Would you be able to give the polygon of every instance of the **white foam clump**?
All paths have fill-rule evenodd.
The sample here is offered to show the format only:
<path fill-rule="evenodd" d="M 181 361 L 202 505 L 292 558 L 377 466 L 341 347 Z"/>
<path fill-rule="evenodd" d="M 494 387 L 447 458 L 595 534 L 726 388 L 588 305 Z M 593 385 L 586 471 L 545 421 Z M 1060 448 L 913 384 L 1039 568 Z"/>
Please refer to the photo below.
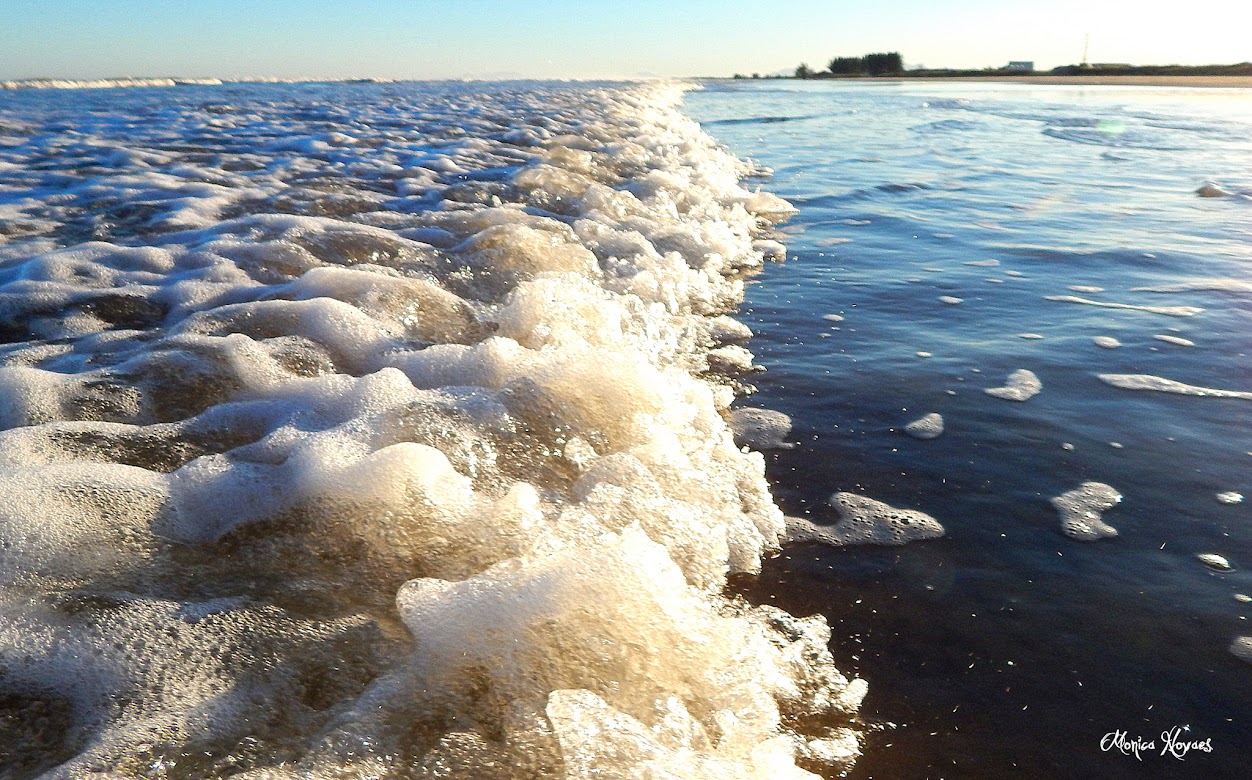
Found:
<path fill-rule="evenodd" d="M 1238 637 L 1232 641 L 1229 651 L 1239 659 L 1252 664 L 1252 636 Z"/>
<path fill-rule="evenodd" d="M 943 295 L 944 296 L 939 296 L 938 300 L 945 304 L 952 305 L 956 305 L 962 303 L 963 299 L 955 296 Z"/>
<path fill-rule="evenodd" d="M 1076 292 L 1092 294 L 1104 292 L 1105 288 L 1087 285 L 1070 285 L 1068 289 Z"/>
<path fill-rule="evenodd" d="M 1233 505 L 1241 503 L 1244 499 L 1244 495 L 1236 491 L 1224 491 L 1216 494 L 1216 498 L 1218 502 L 1229 505 Z"/>
<path fill-rule="evenodd" d="M 748 169 L 679 113 L 679 86 L 397 85 L 404 98 L 292 105 L 281 89 L 237 87 L 221 104 L 114 93 L 106 116 L 72 94 L 53 125 L 38 111 L 13 124 L 38 137 L 0 177 L 20 224 L 6 236 L 0 279 L 0 601 L 0 715 L 29 776 L 130 778 L 152 770 L 260 778 L 387 776 L 402 755 L 406 774 L 450 777 L 813 777 L 796 764 L 827 758 L 833 771 L 846 771 L 860 744 L 850 720 L 865 687 L 834 668 L 825 621 L 734 603 L 722 596 L 730 573 L 755 573 L 786 530 L 764 477 L 764 456 L 737 447 L 733 428 L 762 446 L 789 446 L 782 419 L 725 411 L 735 393 L 709 367 L 749 370 L 745 329 L 724 318 L 743 298 L 743 275 L 762 266 L 766 228 L 793 210 L 783 200 L 739 185 Z M 49 739 L 70 751 L 47 755 L 26 748 Z M 64 192 L 67 169 L 84 184 Z"/>
<path fill-rule="evenodd" d="M 752 408 L 735 409 L 730 416 L 730 427 L 733 432 L 736 444 L 758 450 L 794 448 L 795 444 L 784 441 L 792 429 L 792 419 L 787 415 L 775 410 Z"/>
<path fill-rule="evenodd" d="M 944 419 L 939 413 L 928 413 L 922 417 L 907 424 L 904 429 L 907 434 L 917 439 L 926 440 L 937 438 L 944 432 Z"/>
<path fill-rule="evenodd" d="M 1002 399 L 1016 401 L 1026 401 L 1039 393 L 1042 388 L 1041 382 L 1033 372 L 1027 369 L 1019 369 L 1012 372 L 1008 377 L 1005 385 L 1001 387 L 983 389 L 986 394 Z"/>
<path fill-rule="evenodd" d="M 1195 342 L 1186 338 L 1167 334 L 1155 334 L 1153 338 L 1160 341 L 1173 344 L 1180 346 L 1195 346 Z"/>
<path fill-rule="evenodd" d="M 828 501 L 838 510 L 840 520 L 832 526 L 819 525 L 802 518 L 787 517 L 787 542 L 814 542 L 834 546 L 842 546 L 864 544 L 891 546 L 903 545 L 913 541 L 938 538 L 945 534 L 945 528 L 934 518 L 918 510 L 900 509 L 862 495 L 845 492 L 834 493 Z"/>
<path fill-rule="evenodd" d="M 1107 349 L 1114 349 L 1122 346 L 1122 343 L 1117 338 L 1110 336 L 1097 336 L 1093 338 L 1093 343 L 1098 346 Z"/>
<path fill-rule="evenodd" d="M 1062 295 L 1053 295 L 1051 296 L 1044 296 L 1046 300 L 1062 302 L 1069 302 L 1099 307 L 1128 310 L 1132 310 L 1178 317 L 1189 317 L 1203 312 L 1204 308 L 1188 306 L 1163 306 L 1141 305 L 1102 301 L 1097 301 L 1076 296 Z"/>
<path fill-rule="evenodd" d="M 1220 555 L 1211 553 L 1203 553 L 1196 556 L 1199 561 L 1209 568 L 1218 571 L 1231 571 L 1233 568 L 1228 559 Z"/>
<path fill-rule="evenodd" d="M 1071 538 L 1083 541 L 1089 541 L 1118 536 L 1117 530 L 1103 521 L 1102 513 L 1121 502 L 1122 496 L 1117 490 L 1104 483 L 1089 481 L 1083 483 L 1077 488 L 1051 499 L 1052 504 L 1060 514 L 1062 532 Z"/>
<path fill-rule="evenodd" d="M 1153 375 L 1139 374 L 1099 374 L 1098 378 L 1106 384 L 1120 389 L 1152 391 L 1203 397 L 1230 398 L 1252 400 L 1252 392 L 1209 388 L 1187 384 Z"/>
<path fill-rule="evenodd" d="M 962 264 L 969 266 L 982 267 L 998 267 L 1002 263 L 997 259 L 985 259 L 987 260 L 966 261 Z"/>
<path fill-rule="evenodd" d="M 688 585 L 663 548 L 635 529 L 539 560 L 507 561 L 461 582 L 427 579 L 409 581 L 397 595 L 399 610 L 419 646 L 407 685 L 427 692 L 433 703 L 464 698 L 470 708 L 493 709 L 505 702 L 533 717 L 546 715 L 559 746 L 567 778 L 631 775 L 640 772 L 676 777 L 725 778 L 811 777 L 791 764 L 795 743 L 779 735 L 779 700 L 803 698 L 798 682 L 778 672 L 796 666 L 807 653 L 825 657 L 828 631 L 820 621 L 800 621 L 779 612 L 728 614 Z M 836 676 L 821 683 L 826 707 L 854 709 L 861 691 Z M 768 620 L 783 620 L 794 632 L 790 640 L 768 630 Z M 639 626 L 648 626 L 648 643 L 639 643 Z M 422 715 L 439 718 L 437 705 Z M 484 702 L 478 690 L 491 692 Z"/>
<path fill-rule="evenodd" d="M 1035 333 L 1025 332 L 1016 335 L 1020 338 L 1030 340 L 1040 340 L 1045 338 L 1043 335 Z"/>

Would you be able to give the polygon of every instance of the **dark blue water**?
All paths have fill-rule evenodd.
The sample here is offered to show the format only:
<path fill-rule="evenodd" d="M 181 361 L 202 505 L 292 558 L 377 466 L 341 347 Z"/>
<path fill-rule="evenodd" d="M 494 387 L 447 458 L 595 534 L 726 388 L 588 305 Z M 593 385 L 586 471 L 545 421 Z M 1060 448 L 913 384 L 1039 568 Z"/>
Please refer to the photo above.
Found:
<path fill-rule="evenodd" d="M 1252 95 L 1247 91 L 919 83 L 773 83 L 716 83 L 688 96 L 687 111 L 733 151 L 776 169 L 767 187 L 800 209 L 785 231 L 789 257 L 750 284 L 744 319 L 757 333 L 750 347 L 766 370 L 746 404 L 782 410 L 794 419 L 796 448 L 769 455 L 774 493 L 787 513 L 833 523 L 830 493 L 849 490 L 933 515 L 947 528 L 947 537 L 899 548 L 791 546 L 745 592 L 795 612 L 826 614 L 835 628 L 835 658 L 871 682 L 863 718 L 877 725 L 855 777 L 1244 777 L 1252 755 L 1252 667 L 1228 650 L 1235 637 L 1252 635 L 1252 606 L 1235 598 L 1252 592 L 1252 517 L 1248 502 L 1223 504 L 1218 493 L 1252 494 L 1252 401 L 1120 389 L 1100 381 L 1099 374 L 1151 375 L 1206 388 L 1252 391 Z M 1112 484 L 1125 498 L 1103 518 L 1121 532 L 1116 538 L 1083 543 L 1064 536 L 1050 499 L 1089 480 Z M 1044 390 L 1023 403 L 984 394 L 1022 367 L 1038 375 Z M 903 425 L 931 411 L 944 416 L 946 432 L 930 442 L 903 435 Z M 1212 751 L 1163 756 L 1162 732 L 1177 728 L 1185 741 L 1208 740 Z M 1106 733 L 1155 742 L 1140 758 L 1100 747 Z M 1133 306 L 1203 308 L 1189 316 L 1048 299 L 1050 295 Z M 1195 558 L 1200 553 L 1222 554 L 1235 568 L 1217 573 Z M 1103 349 L 1092 340 L 1112 336 L 1122 346 Z M 1207 183 L 1223 194 L 1199 197 Z"/>

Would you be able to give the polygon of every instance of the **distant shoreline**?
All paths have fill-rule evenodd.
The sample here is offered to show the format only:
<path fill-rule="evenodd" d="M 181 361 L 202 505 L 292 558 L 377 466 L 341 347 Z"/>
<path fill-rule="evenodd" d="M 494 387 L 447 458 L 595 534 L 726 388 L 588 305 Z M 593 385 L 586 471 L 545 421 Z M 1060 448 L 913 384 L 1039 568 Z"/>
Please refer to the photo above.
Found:
<path fill-rule="evenodd" d="M 1160 75 L 1130 75 L 1120 76 L 1098 75 L 1076 76 L 1028 75 L 1013 76 L 1005 75 L 985 76 L 981 75 L 921 76 L 905 75 L 870 77 L 846 77 L 811 79 L 806 80 L 828 82 L 883 83 L 902 82 L 981 82 L 994 83 L 1005 82 L 1044 85 L 1058 85 L 1062 84 L 1081 85 L 1181 87 L 1216 88 L 1252 88 L 1252 76 Z M 803 80 L 789 77 L 786 80 Z"/>

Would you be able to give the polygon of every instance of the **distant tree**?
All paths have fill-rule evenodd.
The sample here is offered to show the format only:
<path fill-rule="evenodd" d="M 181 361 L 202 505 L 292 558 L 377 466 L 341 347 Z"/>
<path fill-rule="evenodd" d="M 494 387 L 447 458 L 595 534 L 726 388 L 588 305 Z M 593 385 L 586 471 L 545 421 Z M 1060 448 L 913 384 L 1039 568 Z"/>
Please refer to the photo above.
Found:
<path fill-rule="evenodd" d="M 903 62 L 902 57 L 897 51 L 888 53 L 877 53 L 867 54 L 864 58 L 864 71 L 873 76 L 902 73 L 903 69 Z"/>
<path fill-rule="evenodd" d="M 795 77 L 799 79 L 810 79 L 813 75 L 813 71 L 805 63 L 801 63 L 795 70 Z"/>
<path fill-rule="evenodd" d="M 864 68 L 863 58 L 857 57 L 836 57 L 829 63 L 829 70 L 832 74 L 841 75 L 858 75 L 862 73 Z"/>
<path fill-rule="evenodd" d="M 753 79 L 760 79 L 761 77 L 759 73 L 755 72 L 751 75 L 752 80 Z"/>
<path fill-rule="evenodd" d="M 742 74 L 740 73 L 736 73 L 733 75 L 733 79 L 743 79 L 747 78 Z"/>

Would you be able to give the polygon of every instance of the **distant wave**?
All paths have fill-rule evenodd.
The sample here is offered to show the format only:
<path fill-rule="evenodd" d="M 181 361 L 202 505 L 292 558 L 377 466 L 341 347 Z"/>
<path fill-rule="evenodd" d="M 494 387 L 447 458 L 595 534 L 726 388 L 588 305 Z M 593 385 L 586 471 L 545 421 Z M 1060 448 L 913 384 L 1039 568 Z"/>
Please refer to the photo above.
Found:
<path fill-rule="evenodd" d="M 819 118 L 824 115 L 818 114 L 811 115 L 791 116 L 769 116 L 715 120 L 704 122 L 705 125 L 726 125 L 749 124 L 765 124 L 807 120 L 812 119 Z"/>
<path fill-rule="evenodd" d="M 334 79 L 255 77 L 232 79 L 171 77 L 163 78 L 124 77 L 105 79 L 36 79 L 0 81 L 0 89 L 7 90 L 36 89 L 94 89 L 193 86 L 215 86 L 230 83 L 393 83 L 391 79 L 367 78 L 348 78 Z"/>

